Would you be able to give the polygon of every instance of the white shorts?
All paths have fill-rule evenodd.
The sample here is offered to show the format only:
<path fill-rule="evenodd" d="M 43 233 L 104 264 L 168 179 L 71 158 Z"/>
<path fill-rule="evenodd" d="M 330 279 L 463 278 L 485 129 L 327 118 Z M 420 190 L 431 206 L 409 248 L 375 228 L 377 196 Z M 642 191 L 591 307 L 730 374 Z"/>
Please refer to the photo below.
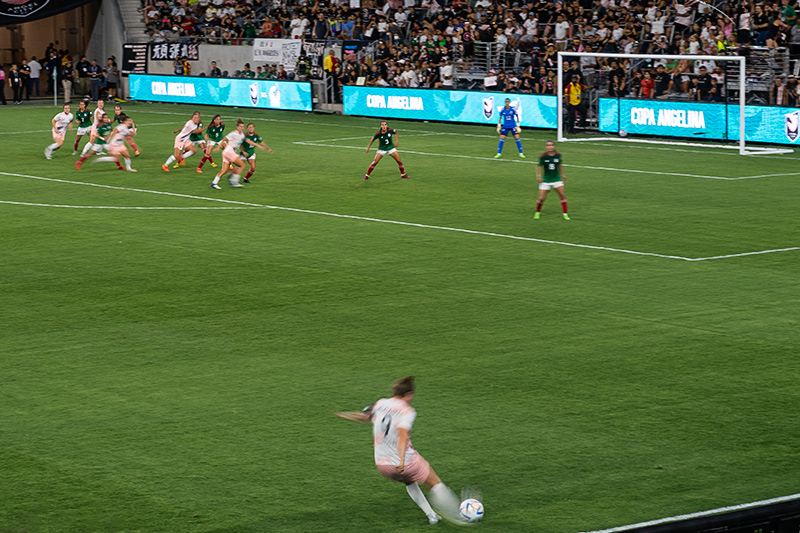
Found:
<path fill-rule="evenodd" d="M 201 140 L 197 141 L 192 141 L 191 140 L 192 144 L 199 146 L 205 145 L 205 141 L 204 140 Z"/>
<path fill-rule="evenodd" d="M 77 136 L 83 136 L 89 134 L 93 129 L 92 125 L 87 127 L 78 127 L 77 132 Z"/>
<path fill-rule="evenodd" d="M 558 181 L 556 182 L 543 182 L 539 184 L 539 190 L 550 191 L 548 190 L 564 187 L 564 185 L 563 181 Z"/>
<path fill-rule="evenodd" d="M 92 145 L 92 149 L 94 150 L 97 155 L 101 155 L 105 150 L 106 146 L 106 144 L 98 144 L 96 143 Z"/>
<path fill-rule="evenodd" d="M 397 152 L 398 151 L 394 148 L 391 149 L 387 151 L 382 150 L 378 150 L 377 153 L 381 155 L 385 155 L 389 154 L 390 155 Z"/>
<path fill-rule="evenodd" d="M 206 147 L 211 148 L 221 143 L 220 142 L 209 140 L 210 141 L 206 141 Z"/>
<path fill-rule="evenodd" d="M 256 155 L 255 151 L 252 155 L 245 157 L 244 158 L 248 160 L 254 160 L 256 159 Z M 246 153 L 243 153 L 242 156 L 246 156 Z"/>

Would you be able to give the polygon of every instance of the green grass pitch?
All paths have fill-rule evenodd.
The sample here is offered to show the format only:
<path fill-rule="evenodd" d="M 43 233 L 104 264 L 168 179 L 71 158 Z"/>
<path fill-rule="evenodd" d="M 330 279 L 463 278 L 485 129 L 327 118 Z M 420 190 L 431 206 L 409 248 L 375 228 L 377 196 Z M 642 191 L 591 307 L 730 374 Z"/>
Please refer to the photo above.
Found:
<path fill-rule="evenodd" d="M 492 160 L 498 139 L 490 127 L 389 121 L 400 133 L 400 150 L 411 180 L 401 180 L 394 162 L 384 158 L 366 183 L 362 178 L 372 157 L 363 153 L 378 119 L 203 107 L 204 123 L 218 111 L 231 129 L 236 116 L 252 119 L 275 155 L 258 152 L 258 170 L 247 188 L 211 191 L 212 167 L 195 174 L 196 158 L 166 174 L 159 168 L 172 150 L 172 131 L 185 123 L 193 107 L 139 104 L 125 106 L 139 126 L 137 174 L 120 172 L 107 162 L 74 169 L 71 145 L 44 159 L 53 107 L 11 107 L 0 109 L 0 194 L 2 269 L 0 280 L 0 532 L 216 531 L 431 531 L 447 525 L 430 526 L 400 485 L 383 480 L 373 465 L 370 429 L 332 417 L 334 410 L 357 409 L 388 393 L 393 380 L 412 373 L 418 377 L 413 442 L 450 487 L 478 486 L 487 509 L 480 531 L 562 533 L 593 530 L 795 493 L 800 462 L 797 349 L 800 339 L 799 249 L 743 256 L 739 254 L 800 247 L 798 158 L 794 156 L 741 157 L 725 149 L 676 149 L 609 142 L 558 144 L 565 157 L 571 222 L 562 220 L 556 193 L 549 195 L 540 221 L 532 218 L 537 191 L 534 166 L 550 132 L 524 131 L 525 162 L 508 141 L 501 161 Z"/>

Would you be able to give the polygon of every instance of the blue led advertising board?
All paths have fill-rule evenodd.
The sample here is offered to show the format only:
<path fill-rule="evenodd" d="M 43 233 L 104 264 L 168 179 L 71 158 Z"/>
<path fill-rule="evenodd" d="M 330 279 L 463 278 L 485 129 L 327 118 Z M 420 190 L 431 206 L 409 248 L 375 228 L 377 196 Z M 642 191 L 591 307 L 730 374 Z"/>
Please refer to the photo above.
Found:
<path fill-rule="evenodd" d="M 291 82 L 271 80 L 237 79 L 147 75 L 131 75 L 129 79 L 130 89 L 130 97 L 135 100 L 180 103 L 187 103 L 271 109 L 312 111 L 311 84 L 306 82 Z"/>
<path fill-rule="evenodd" d="M 350 115 L 372 116 L 382 118 L 396 118 L 488 124 L 496 124 L 499 119 L 499 111 L 504 105 L 504 99 L 511 98 L 511 103 L 520 113 L 522 127 L 547 128 L 556 128 L 557 102 L 556 96 L 460 91 L 349 86 L 344 86 L 344 113 Z"/>

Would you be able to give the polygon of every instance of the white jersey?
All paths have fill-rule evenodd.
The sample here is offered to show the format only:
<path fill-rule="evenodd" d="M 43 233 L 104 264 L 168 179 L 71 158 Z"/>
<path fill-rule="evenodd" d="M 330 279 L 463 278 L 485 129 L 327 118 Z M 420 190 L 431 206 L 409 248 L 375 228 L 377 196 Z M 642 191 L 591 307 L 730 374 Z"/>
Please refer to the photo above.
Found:
<path fill-rule="evenodd" d="M 66 114 L 68 113 L 61 112 L 54 117 L 55 125 L 54 129 L 60 133 L 64 132 L 68 125 L 72 122 L 74 117 L 72 113 Z"/>
<path fill-rule="evenodd" d="M 106 114 L 105 111 L 97 107 L 93 113 L 94 125 L 95 126 L 99 126 L 101 125 L 103 116 Z"/>
<path fill-rule="evenodd" d="M 178 136 L 179 141 L 184 142 L 188 141 L 191 134 L 198 126 L 193 120 L 189 120 L 183 127 Z"/>
<path fill-rule="evenodd" d="M 116 133 L 112 138 L 109 144 L 113 147 L 118 147 L 122 146 L 125 142 L 126 138 L 130 135 L 131 131 L 126 125 L 120 124 L 116 129 Z"/>
<path fill-rule="evenodd" d="M 227 142 L 226 151 L 236 152 L 244 141 L 246 135 L 237 131 L 233 131 L 226 135 Z"/>
<path fill-rule="evenodd" d="M 405 401 L 393 398 L 379 400 L 365 411 L 373 422 L 374 454 L 376 465 L 391 465 L 395 466 L 400 464 L 400 456 L 397 448 L 399 436 L 398 429 L 403 428 L 410 432 L 416 416 L 416 411 Z M 416 454 L 409 438 L 406 444 L 405 464 L 409 464 Z"/>

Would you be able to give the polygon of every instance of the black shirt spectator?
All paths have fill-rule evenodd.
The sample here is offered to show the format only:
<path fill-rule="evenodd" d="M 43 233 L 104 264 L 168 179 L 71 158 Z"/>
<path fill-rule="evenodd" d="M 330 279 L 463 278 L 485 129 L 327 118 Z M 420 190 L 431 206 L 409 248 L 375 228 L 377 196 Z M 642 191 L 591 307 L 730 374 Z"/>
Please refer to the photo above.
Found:
<path fill-rule="evenodd" d="M 709 93 L 711 86 L 710 76 L 708 75 L 706 67 L 702 66 L 699 68 L 700 72 L 697 78 L 697 86 L 698 100 L 707 101 L 709 96 Z"/>

